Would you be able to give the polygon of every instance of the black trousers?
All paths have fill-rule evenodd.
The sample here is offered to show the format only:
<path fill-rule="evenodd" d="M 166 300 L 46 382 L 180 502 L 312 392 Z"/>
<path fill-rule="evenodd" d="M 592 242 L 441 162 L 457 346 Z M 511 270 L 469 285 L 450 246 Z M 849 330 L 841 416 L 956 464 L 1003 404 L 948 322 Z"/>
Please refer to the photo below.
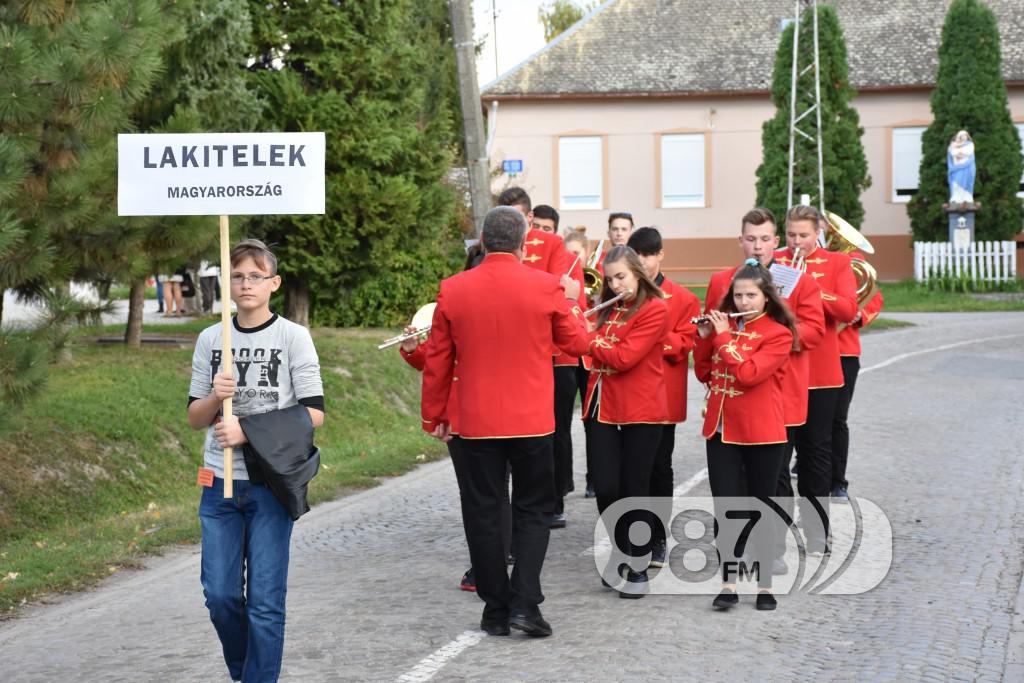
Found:
<path fill-rule="evenodd" d="M 576 369 L 576 376 L 580 400 L 581 412 L 586 400 L 586 393 L 589 381 L 589 371 L 585 368 L 581 358 Z M 587 485 L 591 485 L 589 454 L 589 449 L 587 452 L 587 470 L 585 478 Z"/>
<path fill-rule="evenodd" d="M 849 448 L 848 414 L 860 368 L 860 359 L 856 356 L 842 356 L 841 360 L 844 379 L 844 385 L 840 392 L 837 400 L 833 423 L 832 438 L 832 468 L 831 489 L 848 487 L 846 476 Z"/>
<path fill-rule="evenodd" d="M 577 387 L 576 368 L 569 366 L 555 366 L 554 371 L 554 390 L 555 428 L 553 449 L 554 463 L 554 483 L 555 513 L 564 513 L 564 496 L 574 490 L 572 466 L 573 454 L 571 427 Z"/>
<path fill-rule="evenodd" d="M 541 590 L 540 576 L 549 540 L 549 517 L 553 510 L 553 478 L 552 435 L 547 436 L 497 439 L 452 439 L 460 456 L 455 465 L 462 470 L 464 518 L 472 563 L 475 571 L 478 595 L 485 603 L 483 618 L 502 621 L 512 611 L 534 616 L 544 598 Z M 513 543 L 516 549 L 516 561 L 510 580 L 506 566 L 506 551 L 502 537 L 502 500 L 506 495 L 506 472 L 510 467 L 512 480 Z"/>
<path fill-rule="evenodd" d="M 672 459 L 674 448 L 674 438 L 677 424 L 669 424 L 663 426 L 662 432 L 652 469 L 650 484 L 650 493 L 651 497 L 672 498 L 674 489 L 674 472 L 672 466 Z M 656 523 L 653 530 L 654 540 L 658 542 L 666 542 L 666 535 L 664 526 Z"/>
<path fill-rule="evenodd" d="M 202 299 L 202 310 L 208 313 L 212 311 L 213 303 L 218 297 L 218 287 L 219 279 L 215 276 L 205 276 L 199 278 L 200 282 L 200 291 Z"/>
<path fill-rule="evenodd" d="M 601 514 L 611 505 L 621 499 L 635 496 L 646 497 L 651 495 L 650 487 L 651 475 L 663 431 L 663 424 L 648 424 L 618 425 L 602 423 L 593 418 L 586 421 L 587 450 L 592 484 L 595 490 L 598 510 Z M 646 522 L 652 530 L 652 541 L 654 530 L 661 526 L 651 511 L 637 511 L 621 518 L 613 531 L 618 548 L 639 556 L 650 551 L 651 543 L 635 546 L 629 542 L 628 531 L 634 521 Z"/>
<path fill-rule="evenodd" d="M 825 544 L 829 530 L 828 516 L 832 466 L 831 447 L 832 424 L 840 388 L 809 390 L 807 419 L 806 424 L 786 430 L 790 437 L 783 463 L 778 476 L 777 496 L 792 498 L 793 492 L 789 469 L 792 453 L 796 450 L 799 473 L 798 492 L 801 497 L 801 517 L 805 520 L 820 520 L 821 524 L 805 524 L 804 529 L 809 550 L 819 548 Z M 789 501 L 787 510 L 792 516 L 793 505 Z M 782 535 L 779 540 L 784 544 L 786 538 Z M 784 552 L 784 546 L 779 546 Z"/>
<path fill-rule="evenodd" d="M 465 458 L 460 447 L 462 440 L 453 438 L 447 445 L 458 484 L 464 532 L 466 536 L 467 546 L 469 542 L 469 527 L 468 520 L 472 517 L 467 507 L 467 484 L 465 480 L 466 470 Z M 510 479 L 507 472 L 505 479 L 504 490 L 501 501 L 502 506 L 501 515 L 501 533 L 504 552 L 506 556 L 511 552 L 512 524 L 512 513 L 509 498 L 509 485 Z"/>
<path fill-rule="evenodd" d="M 754 497 L 770 505 L 769 499 L 775 495 L 779 473 L 786 450 L 786 444 L 742 445 L 722 443 L 720 434 L 715 434 L 706 444 L 709 484 L 715 500 L 716 525 L 719 529 L 716 539 L 723 570 L 723 581 L 735 583 L 736 575 L 727 573 L 742 553 L 747 539 L 738 537 L 746 524 L 746 519 L 731 520 L 725 515 L 728 511 L 724 498 Z M 752 528 L 753 560 L 758 563 L 758 587 L 768 588 L 772 585 L 771 566 L 777 526 L 774 517 L 756 521 Z"/>

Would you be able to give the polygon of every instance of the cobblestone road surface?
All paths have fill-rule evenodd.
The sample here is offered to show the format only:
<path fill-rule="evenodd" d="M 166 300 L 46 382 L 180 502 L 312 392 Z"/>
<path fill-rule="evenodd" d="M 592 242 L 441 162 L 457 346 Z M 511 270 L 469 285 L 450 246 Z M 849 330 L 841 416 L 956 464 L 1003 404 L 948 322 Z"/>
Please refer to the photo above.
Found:
<path fill-rule="evenodd" d="M 851 492 L 880 504 L 890 518 L 894 534 L 894 566 L 880 587 L 857 596 L 782 595 L 776 612 L 756 612 L 749 598 L 729 613 L 714 613 L 706 596 L 653 595 L 637 601 L 621 600 L 601 587 L 590 554 L 596 510 L 582 495 L 583 442 L 576 430 L 576 490 L 568 499 L 569 528 L 553 532 L 543 578 L 547 600 L 542 607 L 556 634 L 548 639 L 482 637 L 477 626 L 483 603 L 455 587 L 467 563 L 451 464 L 435 462 L 371 490 L 319 507 L 295 525 L 283 682 L 433 680 L 733 680 L 1024 681 L 1024 595 L 1020 595 L 1024 533 L 1021 383 L 1024 378 L 1024 313 L 903 315 L 918 326 L 864 336 L 863 374 L 852 407 Z M 113 578 L 98 590 L 25 610 L 20 618 L 0 625 L 0 678 L 7 683 L 27 681 L 228 681 L 213 631 L 202 603 L 196 547 L 151 560 L 147 569 Z M 678 428 L 674 463 L 678 485 L 706 466 L 695 420 Z M 691 495 L 709 495 L 706 479 L 698 478 Z M 691 387 L 691 414 L 697 413 L 702 391 Z"/>

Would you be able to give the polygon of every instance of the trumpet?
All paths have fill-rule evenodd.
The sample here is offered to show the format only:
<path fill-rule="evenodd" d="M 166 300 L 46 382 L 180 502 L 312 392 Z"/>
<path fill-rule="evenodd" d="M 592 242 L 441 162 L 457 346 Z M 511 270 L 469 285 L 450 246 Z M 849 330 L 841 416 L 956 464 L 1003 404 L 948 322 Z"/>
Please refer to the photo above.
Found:
<path fill-rule="evenodd" d="M 584 317 L 588 317 L 608 307 L 622 299 L 632 294 L 632 290 L 626 290 L 612 298 L 589 309 L 583 313 Z"/>
<path fill-rule="evenodd" d="M 602 252 L 604 240 L 601 239 L 594 251 L 588 259 L 583 269 L 584 279 L 584 290 L 587 298 L 592 299 L 599 294 L 601 285 L 602 278 L 600 273 L 596 268 Z"/>
<path fill-rule="evenodd" d="M 710 317 L 708 314 L 690 318 L 690 323 L 698 325 L 710 322 Z M 746 316 L 758 313 L 757 311 L 745 311 L 743 312 L 733 312 L 725 314 L 730 318 Z"/>
<path fill-rule="evenodd" d="M 437 303 L 431 302 L 419 308 L 414 315 L 410 323 L 410 327 L 417 328 L 410 332 L 404 333 L 388 339 L 377 346 L 378 350 L 382 350 L 402 343 L 408 340 L 427 335 L 432 327 L 431 323 L 434 311 Z"/>

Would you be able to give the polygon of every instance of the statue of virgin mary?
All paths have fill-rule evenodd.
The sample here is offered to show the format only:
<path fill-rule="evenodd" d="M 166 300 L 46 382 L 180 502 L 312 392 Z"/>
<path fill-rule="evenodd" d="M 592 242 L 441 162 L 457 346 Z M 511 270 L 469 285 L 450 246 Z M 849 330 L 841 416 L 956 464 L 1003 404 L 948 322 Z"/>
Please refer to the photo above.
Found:
<path fill-rule="evenodd" d="M 960 130 L 949 145 L 947 157 L 948 179 L 950 190 L 949 204 L 973 204 L 973 188 L 976 174 L 975 153 L 975 146 L 969 134 L 964 130 Z"/>

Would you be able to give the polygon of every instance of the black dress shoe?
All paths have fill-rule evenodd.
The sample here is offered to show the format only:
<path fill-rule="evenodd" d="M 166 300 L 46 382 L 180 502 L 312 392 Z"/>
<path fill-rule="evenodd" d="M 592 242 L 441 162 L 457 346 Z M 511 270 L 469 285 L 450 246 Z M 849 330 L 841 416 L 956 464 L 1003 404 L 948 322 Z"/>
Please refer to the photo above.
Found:
<path fill-rule="evenodd" d="M 713 602 L 713 607 L 717 609 L 724 610 L 731 608 L 737 605 L 739 601 L 737 593 L 730 589 L 723 589 Z"/>
<path fill-rule="evenodd" d="M 556 513 L 552 514 L 549 520 L 549 528 L 552 529 L 565 528 L 567 524 L 567 515 L 564 513 Z"/>
<path fill-rule="evenodd" d="M 532 637 L 546 637 L 552 635 L 552 628 L 539 612 L 535 615 L 531 616 L 525 614 L 513 613 L 510 617 L 509 622 L 509 626 L 523 632 Z"/>
<path fill-rule="evenodd" d="M 480 628 L 489 635 L 496 636 L 506 636 L 510 635 L 510 628 L 508 620 L 495 620 L 483 619 L 480 624 Z"/>
<path fill-rule="evenodd" d="M 756 599 L 756 610 L 774 610 L 777 606 L 777 602 L 774 596 L 769 592 L 758 592 Z"/>

